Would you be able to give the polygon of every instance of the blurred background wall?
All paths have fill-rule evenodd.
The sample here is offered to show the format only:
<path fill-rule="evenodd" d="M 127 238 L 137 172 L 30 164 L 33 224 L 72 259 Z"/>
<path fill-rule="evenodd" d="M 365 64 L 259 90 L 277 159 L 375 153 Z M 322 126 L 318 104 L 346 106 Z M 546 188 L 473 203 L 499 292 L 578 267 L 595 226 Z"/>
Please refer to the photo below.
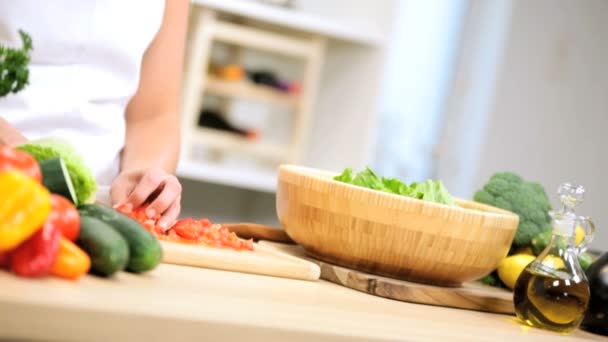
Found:
<path fill-rule="evenodd" d="M 495 171 L 512 170 L 529 179 L 541 182 L 556 205 L 556 190 L 560 183 L 567 181 L 582 184 L 588 192 L 580 211 L 595 220 L 598 229 L 594 246 L 608 248 L 608 215 L 603 194 L 608 191 L 608 184 L 602 179 L 608 170 L 607 138 L 605 132 L 608 127 L 608 70 L 604 62 L 608 57 L 608 2 L 601 0 L 580 1 L 554 0 L 525 1 L 517 0 L 495 12 L 497 1 L 479 1 L 471 10 L 468 25 L 475 26 L 483 22 L 501 44 L 485 44 L 473 33 L 465 37 L 459 65 L 459 76 L 455 81 L 444 124 L 445 129 L 441 147 L 445 149 L 436 171 L 458 195 L 469 198 Z M 476 78 L 476 73 L 486 65 L 495 66 L 485 69 L 484 77 Z M 474 52 L 485 48 L 480 59 L 473 59 Z M 484 79 L 490 79 L 486 88 L 481 88 Z M 490 48 L 500 53 L 487 53 Z"/>

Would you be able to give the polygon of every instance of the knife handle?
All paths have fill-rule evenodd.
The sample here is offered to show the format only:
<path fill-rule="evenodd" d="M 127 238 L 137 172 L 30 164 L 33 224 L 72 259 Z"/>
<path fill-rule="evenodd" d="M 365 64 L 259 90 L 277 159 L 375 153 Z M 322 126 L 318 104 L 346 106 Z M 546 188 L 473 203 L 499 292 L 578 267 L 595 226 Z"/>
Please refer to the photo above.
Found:
<path fill-rule="evenodd" d="M 286 243 L 295 244 L 295 243 L 287 234 L 283 229 L 254 223 L 229 223 L 224 225 L 231 231 L 235 232 L 239 237 L 246 239 L 263 240 Z"/>

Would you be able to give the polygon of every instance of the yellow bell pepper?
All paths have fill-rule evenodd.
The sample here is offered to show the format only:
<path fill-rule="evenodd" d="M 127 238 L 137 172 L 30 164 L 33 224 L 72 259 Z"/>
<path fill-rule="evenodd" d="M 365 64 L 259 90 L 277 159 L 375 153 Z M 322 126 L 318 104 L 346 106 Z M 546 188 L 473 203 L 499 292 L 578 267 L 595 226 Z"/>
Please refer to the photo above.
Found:
<path fill-rule="evenodd" d="M 14 170 L 0 173 L 0 252 L 12 250 L 26 240 L 42 227 L 48 216 L 51 208 L 50 197 L 49 191 L 42 185 L 20 171 Z"/>

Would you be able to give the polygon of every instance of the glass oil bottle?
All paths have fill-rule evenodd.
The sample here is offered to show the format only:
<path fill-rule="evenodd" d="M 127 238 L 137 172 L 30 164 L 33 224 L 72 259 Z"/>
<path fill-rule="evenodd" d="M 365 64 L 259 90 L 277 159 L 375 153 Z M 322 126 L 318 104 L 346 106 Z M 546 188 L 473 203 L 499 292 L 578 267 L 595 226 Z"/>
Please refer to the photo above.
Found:
<path fill-rule="evenodd" d="M 588 281 L 584 272 L 578 261 L 578 255 L 584 251 L 592 239 L 595 228 L 590 218 L 576 216 L 575 207 L 583 201 L 584 189 L 580 186 L 574 186 L 568 183 L 563 183 L 558 189 L 561 205 L 561 210 L 549 212 L 552 219 L 553 234 L 551 242 L 541 254 L 532 262 L 528 265 L 519 277 L 514 288 L 514 301 L 516 316 L 530 326 L 566 333 L 576 329 L 583 319 L 589 302 L 590 292 Z M 585 230 L 585 237 L 579 245 L 575 245 L 575 229 L 578 224 Z"/>

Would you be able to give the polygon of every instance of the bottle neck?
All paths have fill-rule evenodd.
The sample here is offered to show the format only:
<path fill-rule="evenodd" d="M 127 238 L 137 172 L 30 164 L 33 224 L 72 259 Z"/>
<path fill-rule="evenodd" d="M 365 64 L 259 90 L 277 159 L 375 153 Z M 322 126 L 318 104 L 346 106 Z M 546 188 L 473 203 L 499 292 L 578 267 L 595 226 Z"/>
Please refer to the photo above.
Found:
<path fill-rule="evenodd" d="M 574 214 L 569 213 L 564 215 L 555 215 L 552 221 L 553 229 L 553 234 L 556 235 L 571 237 L 574 236 L 576 223 Z"/>
<path fill-rule="evenodd" d="M 554 231 L 550 245 L 552 254 L 557 254 L 561 256 L 565 255 L 566 252 L 576 255 L 575 243 L 574 242 L 574 237 L 572 234 L 570 235 L 563 234 L 554 230 Z"/>
<path fill-rule="evenodd" d="M 552 260 L 550 264 L 552 268 L 556 268 L 562 272 L 569 274 L 574 281 L 586 280 L 586 277 L 582 268 L 578 260 L 578 254 L 574 242 L 574 237 L 571 235 L 564 235 L 554 232 L 549 247 L 536 259 L 542 262 L 553 256 L 563 260 L 559 261 Z"/>

